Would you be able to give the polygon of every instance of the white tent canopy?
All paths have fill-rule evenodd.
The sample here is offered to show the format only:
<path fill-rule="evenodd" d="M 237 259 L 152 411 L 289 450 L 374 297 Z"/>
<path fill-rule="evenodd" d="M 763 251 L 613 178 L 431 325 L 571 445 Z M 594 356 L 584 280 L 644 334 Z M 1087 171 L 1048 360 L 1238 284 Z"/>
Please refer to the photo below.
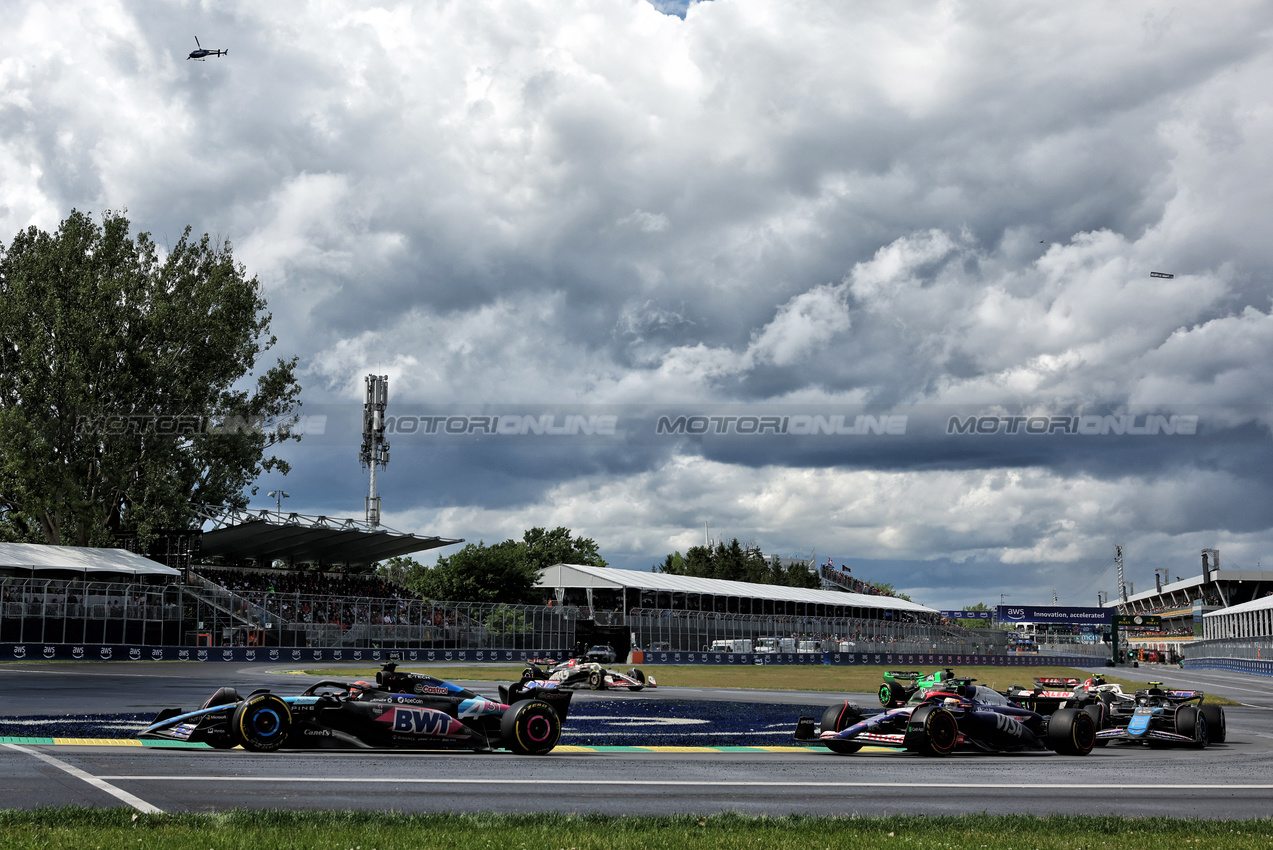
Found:
<path fill-rule="evenodd" d="M 891 596 L 881 596 L 682 576 L 639 571 L 576 565 L 558 564 L 545 569 L 535 586 L 550 589 L 583 588 L 628 589 L 658 592 L 686 593 L 837 606 L 848 606 L 936 615 L 941 612 L 922 605 Z"/>
<path fill-rule="evenodd" d="M 135 576 L 180 576 L 180 571 L 123 549 L 62 546 L 38 544 L 0 543 L 0 570 L 7 572 L 14 570 L 31 571 L 33 577 L 39 578 L 41 572 L 67 572 L 82 573 L 87 577 L 95 574 L 108 573 Z"/>

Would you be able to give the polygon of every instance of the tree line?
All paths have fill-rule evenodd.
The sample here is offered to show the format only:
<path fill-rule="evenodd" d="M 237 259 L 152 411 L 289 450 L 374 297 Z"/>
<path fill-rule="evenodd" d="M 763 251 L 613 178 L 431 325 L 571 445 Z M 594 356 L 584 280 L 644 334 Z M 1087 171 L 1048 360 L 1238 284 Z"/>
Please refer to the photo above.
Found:
<path fill-rule="evenodd" d="M 713 546 L 709 545 L 690 547 L 684 555 L 677 551 L 667 556 L 664 561 L 654 566 L 653 572 L 666 574 L 813 589 L 820 587 L 820 580 L 816 572 L 811 572 L 805 563 L 795 562 L 784 566 L 777 557 L 768 561 L 757 546 L 744 545 L 735 537 L 728 545 L 722 541 Z"/>

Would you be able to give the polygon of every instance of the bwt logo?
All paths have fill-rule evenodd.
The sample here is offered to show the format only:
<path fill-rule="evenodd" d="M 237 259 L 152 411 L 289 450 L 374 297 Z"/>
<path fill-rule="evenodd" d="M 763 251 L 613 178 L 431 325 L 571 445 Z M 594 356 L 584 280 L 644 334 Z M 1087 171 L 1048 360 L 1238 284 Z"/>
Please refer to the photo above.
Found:
<path fill-rule="evenodd" d="M 427 709 L 419 709 L 398 707 L 393 710 L 392 726 L 394 732 L 426 736 L 444 736 L 448 734 L 450 728 L 451 718 L 445 714 Z"/>
<path fill-rule="evenodd" d="M 661 416 L 656 423 L 656 434 L 722 434 L 755 435 L 771 434 L 782 435 L 830 435 L 839 436 L 862 435 L 905 435 L 908 419 L 907 415 L 856 416 L 852 425 L 847 425 L 845 415 L 728 416 L 688 415 L 675 417 Z"/>
<path fill-rule="evenodd" d="M 995 415 L 959 417 L 953 415 L 948 421 L 946 433 L 984 435 L 1000 433 L 1010 434 L 1047 435 L 1055 433 L 1089 435 L 1193 435 L 1197 433 L 1198 415 L 1167 415 L 1147 414 L 1143 418 L 1132 415 L 1032 416 L 1001 416 Z M 1142 424 L 1136 425 L 1138 418 L 1142 418 Z"/>

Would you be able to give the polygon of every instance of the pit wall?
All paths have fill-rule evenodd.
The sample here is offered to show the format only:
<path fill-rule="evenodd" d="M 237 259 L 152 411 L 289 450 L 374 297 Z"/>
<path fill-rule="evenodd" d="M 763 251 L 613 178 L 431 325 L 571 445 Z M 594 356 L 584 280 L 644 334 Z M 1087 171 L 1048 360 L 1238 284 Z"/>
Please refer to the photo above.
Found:
<path fill-rule="evenodd" d="M 560 650 L 449 649 L 445 650 L 318 648 L 141 646 L 131 645 L 16 644 L 0 644 L 0 661 L 105 661 L 287 662 L 444 662 L 551 663 L 572 657 L 568 651 Z M 798 653 L 645 652 L 643 665 L 674 664 L 716 665 L 811 664 L 852 665 L 964 665 L 1016 667 L 1060 666 L 1089 667 L 1093 661 L 1091 656 L 879 653 L 844 652 Z M 1225 658 L 1216 661 L 1248 663 Z"/>

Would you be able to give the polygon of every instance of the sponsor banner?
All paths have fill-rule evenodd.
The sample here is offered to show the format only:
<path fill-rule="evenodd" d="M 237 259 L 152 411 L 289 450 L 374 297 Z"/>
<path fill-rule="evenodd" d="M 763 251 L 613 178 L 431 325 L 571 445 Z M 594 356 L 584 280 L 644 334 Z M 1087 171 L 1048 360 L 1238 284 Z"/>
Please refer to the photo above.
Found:
<path fill-rule="evenodd" d="M 566 650 L 428 649 L 390 649 L 335 647 L 196 647 L 78 644 L 4 643 L 0 645 L 0 661 L 21 660 L 156 661 L 312 663 L 317 662 L 362 662 L 367 663 L 448 661 L 522 664 L 532 660 L 550 663 L 567 659 L 571 654 Z"/>
<path fill-rule="evenodd" d="M 1001 605 L 997 607 L 997 618 L 1000 623 L 1045 623 L 1068 624 L 1108 624 L 1112 616 L 1118 612 L 1113 608 L 1060 606 L 1023 606 Z"/>
<path fill-rule="evenodd" d="M 700 664 L 723 665 L 809 664 L 862 665 L 926 665 L 941 666 L 972 665 L 1029 667 L 1046 666 L 1087 666 L 1094 662 L 1093 656 L 1050 656 L 1017 654 L 1001 655 L 967 654 L 866 652 L 778 653 L 646 652 L 645 664 Z"/>
<path fill-rule="evenodd" d="M 944 610 L 939 612 L 944 619 L 983 619 L 988 620 L 992 618 L 993 611 L 971 611 L 967 610 L 955 611 L 950 611 Z"/>

